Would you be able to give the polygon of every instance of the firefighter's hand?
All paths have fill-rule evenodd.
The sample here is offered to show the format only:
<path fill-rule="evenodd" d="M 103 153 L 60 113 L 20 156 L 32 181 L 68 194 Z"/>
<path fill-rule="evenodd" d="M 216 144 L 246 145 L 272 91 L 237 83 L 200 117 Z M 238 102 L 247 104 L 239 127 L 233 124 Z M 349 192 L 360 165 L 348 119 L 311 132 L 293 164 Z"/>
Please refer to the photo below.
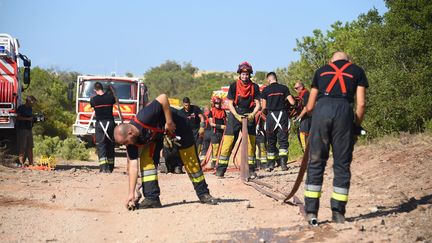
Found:
<path fill-rule="evenodd" d="M 242 120 L 244 116 L 242 115 L 237 114 L 239 113 L 235 113 L 233 114 L 236 119 L 240 122 L 242 122 Z"/>
<path fill-rule="evenodd" d="M 211 128 L 212 127 L 215 127 L 217 125 L 214 123 L 210 123 Z"/>
<path fill-rule="evenodd" d="M 125 205 L 128 210 L 135 210 L 136 206 L 135 201 L 135 197 L 134 193 L 130 194 L 129 194 L 126 200 Z"/>
<path fill-rule="evenodd" d="M 198 131 L 200 137 L 204 136 L 204 131 L 205 133 L 204 127 L 200 127 Z"/>
<path fill-rule="evenodd" d="M 174 132 L 176 128 L 176 126 L 174 122 L 172 121 L 170 122 L 166 122 L 165 126 L 165 130 L 169 133 L 174 134 Z"/>
<path fill-rule="evenodd" d="M 294 123 L 300 123 L 301 122 L 301 118 L 299 117 L 297 117 L 294 121 Z"/>
<path fill-rule="evenodd" d="M 221 125 L 221 129 L 224 130 L 225 130 L 226 126 L 225 125 Z"/>
<path fill-rule="evenodd" d="M 249 122 L 253 122 L 255 118 L 255 114 L 253 113 L 249 113 L 251 114 L 247 114 L 247 119 Z"/>

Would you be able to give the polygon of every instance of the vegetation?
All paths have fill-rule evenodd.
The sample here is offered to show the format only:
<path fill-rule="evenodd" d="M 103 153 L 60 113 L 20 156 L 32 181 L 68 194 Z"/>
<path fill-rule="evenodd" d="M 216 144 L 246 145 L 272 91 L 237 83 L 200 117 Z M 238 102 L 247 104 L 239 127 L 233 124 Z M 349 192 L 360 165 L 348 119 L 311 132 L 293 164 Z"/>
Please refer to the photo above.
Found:
<path fill-rule="evenodd" d="M 64 140 L 60 139 L 57 135 L 56 137 L 42 136 L 39 135 L 34 137 L 35 146 L 34 151 L 35 155 L 42 156 L 55 156 L 63 158 L 68 160 L 73 159 L 84 160 L 88 160 L 90 155 L 88 149 L 86 149 L 84 143 L 82 143 L 76 138 L 71 137 Z"/>

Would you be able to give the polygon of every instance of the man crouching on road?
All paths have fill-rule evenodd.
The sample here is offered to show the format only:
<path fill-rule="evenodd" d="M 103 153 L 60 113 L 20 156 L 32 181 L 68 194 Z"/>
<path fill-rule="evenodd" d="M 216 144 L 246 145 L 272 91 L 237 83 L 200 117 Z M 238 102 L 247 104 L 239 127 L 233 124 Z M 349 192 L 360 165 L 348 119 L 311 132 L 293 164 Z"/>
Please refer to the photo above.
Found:
<path fill-rule="evenodd" d="M 192 131 L 184 119 L 176 113 L 171 110 L 167 95 L 162 94 L 138 112 L 135 118 L 128 124 L 121 124 L 115 128 L 114 135 L 116 142 L 123 145 L 127 145 L 129 173 L 129 193 L 126 202 L 126 206 L 135 205 L 135 190 L 138 172 L 138 156 L 140 159 L 140 167 L 142 178 L 142 185 L 143 194 L 145 198 L 140 207 L 145 208 L 157 208 L 162 207 L 160 200 L 160 190 L 158 182 L 156 163 L 153 158 L 154 153 L 158 154 L 164 139 L 164 135 L 172 137 L 178 136 L 180 145 L 178 152 L 201 203 L 211 204 L 213 205 L 217 204 L 217 200 L 210 195 L 199 161 Z"/>

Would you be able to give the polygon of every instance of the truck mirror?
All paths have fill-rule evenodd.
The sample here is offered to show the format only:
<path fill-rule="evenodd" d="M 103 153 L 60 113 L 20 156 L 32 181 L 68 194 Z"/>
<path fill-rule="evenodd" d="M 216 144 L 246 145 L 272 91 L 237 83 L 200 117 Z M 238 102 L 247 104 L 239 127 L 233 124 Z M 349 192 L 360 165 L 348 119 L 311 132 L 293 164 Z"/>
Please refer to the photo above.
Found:
<path fill-rule="evenodd" d="M 24 71 L 23 80 L 24 84 L 29 85 L 30 83 L 30 71 L 31 71 L 29 67 L 24 67 Z"/>
<path fill-rule="evenodd" d="M 73 99 L 73 95 L 74 83 L 69 83 L 68 86 L 67 96 L 68 100 L 72 100 Z"/>

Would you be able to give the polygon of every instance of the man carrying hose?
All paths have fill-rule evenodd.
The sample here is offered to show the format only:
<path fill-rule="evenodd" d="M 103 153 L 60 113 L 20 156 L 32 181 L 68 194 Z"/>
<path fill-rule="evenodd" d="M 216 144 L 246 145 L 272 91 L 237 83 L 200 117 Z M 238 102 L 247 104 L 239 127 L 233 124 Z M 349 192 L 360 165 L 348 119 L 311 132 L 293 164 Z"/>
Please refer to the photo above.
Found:
<path fill-rule="evenodd" d="M 259 86 L 251 81 L 250 77 L 253 72 L 252 66 L 248 62 L 244 62 L 239 64 L 237 72 L 239 75 L 239 79 L 230 85 L 227 97 L 230 113 L 228 117 L 225 133 L 223 137 L 223 142 L 216 173 L 219 178 L 223 178 L 228 166 L 229 159 L 234 145 L 237 139 L 242 126 L 242 120 L 245 116 L 248 121 L 247 125 L 248 135 L 248 154 L 249 174 L 252 179 L 256 177 L 255 168 L 255 139 L 256 131 L 255 116 L 260 108 L 260 93 Z"/>
<path fill-rule="evenodd" d="M 178 152 L 196 192 L 200 202 L 207 204 L 217 204 L 217 200 L 210 195 L 199 161 L 192 131 L 185 119 L 171 110 L 167 95 L 161 94 L 156 99 L 140 110 L 136 117 L 128 124 L 122 124 L 116 127 L 114 134 L 116 142 L 123 145 L 127 145 L 129 172 L 129 191 L 125 206 L 135 205 L 135 191 L 138 172 L 138 166 L 140 166 L 142 177 L 142 190 L 145 198 L 140 207 L 147 208 L 155 208 L 162 207 L 159 196 L 160 194 L 156 165 L 154 158 L 155 153 L 159 153 L 163 142 L 169 147 L 178 146 Z M 138 164 L 138 157 L 140 160 Z"/>

